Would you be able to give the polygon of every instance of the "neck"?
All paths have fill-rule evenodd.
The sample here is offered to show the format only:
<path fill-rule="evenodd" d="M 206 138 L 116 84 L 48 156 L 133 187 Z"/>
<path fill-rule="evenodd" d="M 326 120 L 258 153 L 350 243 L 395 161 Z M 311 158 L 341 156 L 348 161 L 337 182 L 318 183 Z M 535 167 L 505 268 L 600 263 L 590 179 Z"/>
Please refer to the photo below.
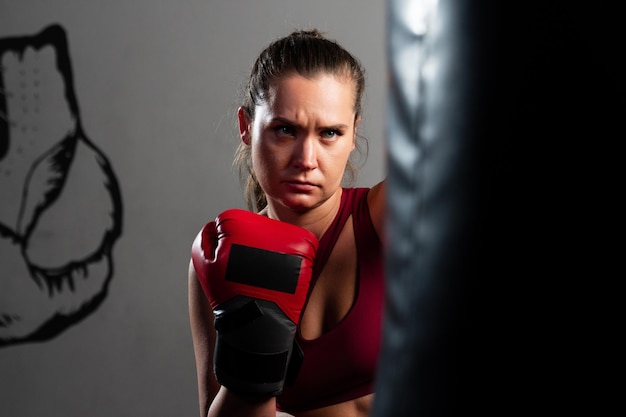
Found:
<path fill-rule="evenodd" d="M 340 187 L 332 196 L 314 208 L 303 211 L 296 211 L 284 206 L 268 202 L 268 206 L 260 212 L 270 218 L 282 221 L 299 226 L 308 230 L 315 234 L 319 239 L 323 235 L 334 219 L 340 207 L 342 192 Z"/>

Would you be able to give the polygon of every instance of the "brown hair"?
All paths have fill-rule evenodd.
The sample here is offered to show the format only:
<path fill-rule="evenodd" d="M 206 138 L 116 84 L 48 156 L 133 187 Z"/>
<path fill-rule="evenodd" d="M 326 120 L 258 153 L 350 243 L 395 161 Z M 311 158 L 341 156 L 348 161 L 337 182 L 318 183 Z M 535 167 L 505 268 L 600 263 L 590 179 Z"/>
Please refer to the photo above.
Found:
<path fill-rule="evenodd" d="M 245 87 L 242 107 L 250 119 L 254 119 L 255 107 L 264 101 L 273 82 L 283 77 L 295 74 L 310 78 L 320 74 L 330 74 L 351 79 L 355 86 L 354 108 L 356 120 L 361 114 L 361 104 L 365 83 L 365 75 L 364 70 L 358 60 L 336 42 L 326 38 L 317 30 L 301 30 L 279 39 L 270 44 L 258 57 L 252 68 L 250 77 Z M 245 197 L 249 209 L 255 211 L 260 210 L 267 205 L 265 195 L 258 182 L 252 168 L 250 147 L 240 143 L 235 155 L 234 164 L 245 187 Z M 356 174 L 356 165 L 350 160 L 347 165 L 344 180 L 352 181 Z M 362 149 L 357 145 L 359 153 Z"/>

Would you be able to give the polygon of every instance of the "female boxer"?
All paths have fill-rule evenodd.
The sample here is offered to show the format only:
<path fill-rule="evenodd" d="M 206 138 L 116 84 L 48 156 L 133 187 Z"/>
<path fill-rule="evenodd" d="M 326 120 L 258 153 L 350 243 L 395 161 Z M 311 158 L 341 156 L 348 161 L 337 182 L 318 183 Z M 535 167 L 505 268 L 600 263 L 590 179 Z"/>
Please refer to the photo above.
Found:
<path fill-rule="evenodd" d="M 278 416 L 288 414 L 300 417 L 330 416 L 361 417 L 368 415 L 374 394 L 374 380 L 379 349 L 383 291 L 382 243 L 384 210 L 384 181 L 372 188 L 342 188 L 342 180 L 351 170 L 350 155 L 355 151 L 365 75 L 358 61 L 341 46 L 314 31 L 297 31 L 272 43 L 261 53 L 253 67 L 242 104 L 237 113 L 241 143 L 235 159 L 245 179 L 250 212 L 230 209 L 204 227 L 193 245 L 189 274 L 190 316 L 198 378 L 201 416 Z M 288 269 L 292 259 L 297 259 L 299 270 Z"/>

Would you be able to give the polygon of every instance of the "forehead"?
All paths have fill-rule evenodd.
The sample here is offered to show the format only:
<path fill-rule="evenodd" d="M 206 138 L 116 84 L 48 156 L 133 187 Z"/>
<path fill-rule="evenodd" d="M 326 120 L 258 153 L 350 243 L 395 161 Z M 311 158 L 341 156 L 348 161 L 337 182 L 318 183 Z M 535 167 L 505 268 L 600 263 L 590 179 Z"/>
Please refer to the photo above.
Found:
<path fill-rule="evenodd" d="M 301 111 L 305 109 L 312 111 L 330 112 L 353 115 L 355 102 L 355 82 L 348 77 L 338 76 L 330 74 L 322 74 L 312 77 L 306 77 L 299 75 L 291 75 L 279 78 L 270 85 L 263 104 L 274 110 L 296 110 Z"/>

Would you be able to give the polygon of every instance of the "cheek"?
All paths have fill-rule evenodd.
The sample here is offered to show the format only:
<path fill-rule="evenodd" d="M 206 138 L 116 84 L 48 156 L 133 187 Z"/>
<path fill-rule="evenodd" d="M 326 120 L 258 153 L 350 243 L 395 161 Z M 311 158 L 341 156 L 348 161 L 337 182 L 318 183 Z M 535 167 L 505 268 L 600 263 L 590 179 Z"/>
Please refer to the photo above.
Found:
<path fill-rule="evenodd" d="M 254 143 L 252 149 L 252 162 L 254 170 L 258 180 L 261 182 L 266 179 L 265 177 L 272 174 L 272 172 L 278 169 L 279 163 L 278 153 L 267 146 L 265 146 L 261 143 Z"/>
<path fill-rule="evenodd" d="M 343 151 L 330 153 L 326 155 L 324 164 L 325 170 L 330 176 L 335 177 L 339 182 L 343 176 L 345 170 L 350 156 L 350 150 L 341 150 Z"/>
<path fill-rule="evenodd" d="M 335 158 L 339 161 L 343 161 L 343 163 L 344 167 L 347 163 L 355 147 L 354 141 L 343 144 L 342 148 L 335 153 Z"/>

